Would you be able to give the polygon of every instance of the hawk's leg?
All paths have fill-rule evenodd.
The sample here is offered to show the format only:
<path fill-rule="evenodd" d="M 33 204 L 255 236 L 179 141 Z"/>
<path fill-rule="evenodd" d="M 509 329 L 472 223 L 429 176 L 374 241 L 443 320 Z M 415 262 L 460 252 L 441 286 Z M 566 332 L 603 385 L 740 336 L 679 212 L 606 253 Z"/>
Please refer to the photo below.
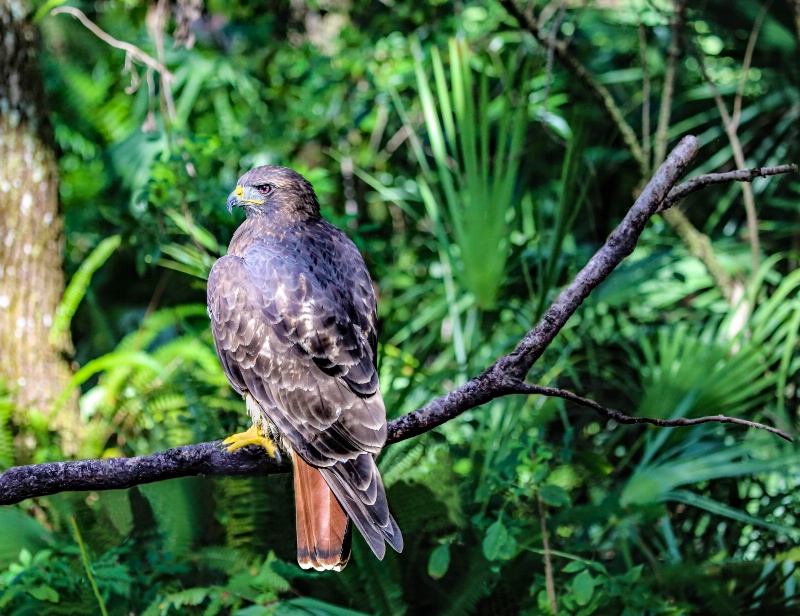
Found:
<path fill-rule="evenodd" d="M 263 447 L 269 455 L 280 463 L 282 460 L 281 449 L 288 454 L 290 450 L 289 446 L 283 441 L 279 430 L 268 418 L 259 403 L 246 391 L 244 397 L 248 414 L 253 422 L 252 426 L 245 432 L 235 434 L 224 440 L 223 444 L 228 445 L 229 452 L 251 445 L 257 445 Z"/>
<path fill-rule="evenodd" d="M 263 447 L 270 456 L 280 461 L 280 455 L 277 449 L 275 441 L 268 437 L 261 434 L 254 424 L 247 431 L 229 436 L 222 443 L 227 446 L 228 453 L 250 445 L 257 445 Z"/>

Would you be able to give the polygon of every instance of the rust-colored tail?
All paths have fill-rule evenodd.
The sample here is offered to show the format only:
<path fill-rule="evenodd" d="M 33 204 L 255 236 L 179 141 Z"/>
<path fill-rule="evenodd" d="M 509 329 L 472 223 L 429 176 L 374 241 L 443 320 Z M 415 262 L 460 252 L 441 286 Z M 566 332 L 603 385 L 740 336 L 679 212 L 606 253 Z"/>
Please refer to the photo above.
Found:
<path fill-rule="evenodd" d="M 327 570 L 341 571 L 350 558 L 351 533 L 350 521 L 318 469 L 309 465 L 293 451 L 294 477 L 297 538 L 297 557 L 299 565 L 304 569 Z"/>

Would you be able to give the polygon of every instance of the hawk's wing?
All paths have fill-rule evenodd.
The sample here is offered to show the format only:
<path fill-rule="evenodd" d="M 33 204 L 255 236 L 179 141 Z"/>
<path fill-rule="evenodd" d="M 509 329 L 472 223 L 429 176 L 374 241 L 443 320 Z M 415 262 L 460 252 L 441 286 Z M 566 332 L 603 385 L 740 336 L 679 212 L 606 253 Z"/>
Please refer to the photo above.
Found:
<path fill-rule="evenodd" d="M 288 237 L 278 242 L 253 242 L 241 257 L 229 255 L 216 262 L 208 279 L 208 303 L 216 349 L 227 377 L 237 392 L 249 392 L 299 455 L 310 464 L 319 468 L 331 489 L 377 555 L 384 556 L 384 539 L 397 549 L 402 547 L 402 536 L 388 509 L 382 482 L 373 458 L 386 441 L 386 419 L 376 371 L 376 323 L 375 300 L 368 272 L 355 246 L 336 228 L 323 222 L 301 241 Z"/>

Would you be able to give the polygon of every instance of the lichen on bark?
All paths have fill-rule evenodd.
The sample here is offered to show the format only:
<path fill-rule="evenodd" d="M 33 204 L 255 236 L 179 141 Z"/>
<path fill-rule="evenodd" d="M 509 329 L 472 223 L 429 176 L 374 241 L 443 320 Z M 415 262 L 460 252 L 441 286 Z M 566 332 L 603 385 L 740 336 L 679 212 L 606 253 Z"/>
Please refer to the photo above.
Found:
<path fill-rule="evenodd" d="M 64 291 L 63 258 L 63 225 L 58 203 L 58 174 L 51 130 L 45 114 L 42 78 L 37 61 L 38 35 L 25 2 L 0 0 L 0 349 L 0 380 L 11 395 L 20 419 L 27 413 L 41 413 L 62 436 L 65 453 L 75 452 L 79 428 L 76 399 L 72 399 L 53 417 L 54 403 L 72 375 L 65 356 L 73 352 L 69 332 L 51 344 L 49 336 L 56 309 Z"/>

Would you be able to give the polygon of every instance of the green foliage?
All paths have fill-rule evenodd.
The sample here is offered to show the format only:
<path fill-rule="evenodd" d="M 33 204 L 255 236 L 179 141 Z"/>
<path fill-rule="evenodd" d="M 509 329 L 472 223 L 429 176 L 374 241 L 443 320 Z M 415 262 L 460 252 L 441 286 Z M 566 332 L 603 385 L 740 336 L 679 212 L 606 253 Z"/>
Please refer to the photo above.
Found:
<path fill-rule="evenodd" d="M 240 172 L 262 163 L 292 166 L 312 180 L 327 218 L 347 231 L 365 255 L 379 294 L 381 385 L 390 418 L 418 408 L 509 352 L 614 227 L 642 183 L 641 171 L 601 107 L 577 78 L 522 32 L 498 3 L 393 2 L 389 12 L 370 3 L 276 3 L 264 12 L 251 3 L 210 1 L 193 27 L 195 46 L 175 46 L 173 19 L 166 25 L 163 58 L 152 34 L 152 4 L 134 0 L 82 7 L 104 31 L 167 63 L 174 114 L 157 74 L 150 91 L 147 72 L 66 15 L 49 15 L 57 0 L 34 7 L 46 46 L 42 59 L 58 149 L 69 286 L 51 334 L 73 329 L 76 368 L 64 400 L 79 387 L 83 437 L 78 457 L 128 456 L 225 436 L 247 424 L 242 402 L 232 392 L 216 359 L 205 312 L 205 277 L 239 222 L 223 205 Z M 405 536 L 406 550 L 377 562 L 357 535 L 349 567 L 336 576 L 296 568 L 292 485 L 288 477 L 177 480 L 114 492 L 54 495 L 0 511 L 0 614 L 113 614 L 396 614 L 551 613 L 550 580 L 559 614 L 792 614 L 798 601 L 798 455 L 791 446 L 739 426 L 709 425 L 679 431 L 617 425 L 557 399 L 515 397 L 495 400 L 421 437 L 388 447 L 379 461 L 391 508 Z M 687 201 L 685 212 L 735 282 L 739 305 L 730 306 L 695 252 L 656 218 L 632 256 L 588 299 L 533 369 L 531 381 L 566 388 L 631 414 L 667 417 L 727 414 L 773 423 L 792 432 L 797 416 L 800 320 L 798 181 L 774 178 L 755 182 L 761 265 L 753 272 L 739 185 L 711 187 Z M 793 19 L 781 4 L 770 5 L 748 71 L 742 70 L 747 38 L 762 4 L 748 0 L 732 11 L 724 2 L 690 8 L 681 40 L 690 42 L 677 67 L 668 143 L 690 130 L 702 139 L 697 173 L 731 169 L 732 150 L 698 59 L 729 105 L 744 84 L 739 134 L 749 166 L 780 164 L 798 159 L 797 84 L 790 74 L 798 51 Z M 668 3 L 624 3 L 536 8 L 542 28 L 571 51 L 610 92 L 637 136 L 656 126 L 670 43 Z M 41 414 L 18 412 L 0 388 L 0 467 L 62 458 L 58 437 Z M 643 58 L 647 60 L 650 100 L 645 106 Z"/>
<path fill-rule="evenodd" d="M 25 550 L 30 557 L 29 550 L 40 551 L 52 543 L 53 539 L 50 533 L 31 517 L 17 509 L 9 508 L 0 511 L 0 522 L 5 530 L 0 539 L 0 565 L 5 566 L 15 562 L 20 554 Z"/>
<path fill-rule="evenodd" d="M 14 452 L 12 425 L 11 421 L 14 410 L 14 406 L 9 392 L 5 389 L 4 384 L 0 381 L 0 470 L 8 468 L 14 465 L 15 450 Z"/>
<path fill-rule="evenodd" d="M 93 387 L 87 388 L 80 401 L 82 416 L 93 419 L 85 437 L 82 455 L 89 457 L 118 454 L 124 451 L 143 452 L 156 443 L 169 447 L 210 437 L 208 430 L 220 429 L 226 419 L 224 412 L 213 421 L 194 421 L 204 409 L 215 408 L 221 411 L 234 408 L 233 401 L 225 397 L 227 383 L 216 357 L 206 326 L 206 309 L 204 305 L 184 304 L 175 308 L 157 310 L 146 317 L 139 328 L 122 339 L 115 350 L 89 362 L 76 372 L 62 398 L 66 398 L 71 390 L 102 373 Z"/>
<path fill-rule="evenodd" d="M 73 316 L 91 281 L 92 276 L 98 268 L 102 266 L 120 245 L 122 239 L 118 236 L 112 236 L 101 241 L 87 258 L 83 261 L 64 292 L 64 296 L 56 311 L 56 316 L 50 331 L 50 339 L 51 343 L 60 339 L 69 328 Z"/>
<path fill-rule="evenodd" d="M 165 616 L 169 614 L 179 614 L 196 613 L 191 609 L 203 607 L 203 615 L 234 614 L 241 616 L 254 616 L 275 613 L 265 607 L 276 602 L 281 594 L 289 590 L 288 582 L 275 572 L 272 567 L 275 557 L 271 554 L 259 564 L 257 560 L 249 565 L 237 565 L 225 585 L 191 588 L 171 593 L 159 600 L 143 612 L 144 616 Z M 286 614 L 294 612 L 290 609 L 286 609 Z"/>
<path fill-rule="evenodd" d="M 104 599 L 100 593 L 94 576 L 92 572 L 90 561 L 77 524 L 74 517 L 71 519 L 72 524 L 76 540 L 80 550 L 81 558 L 87 578 L 89 581 L 94 595 L 97 601 L 100 612 L 103 616 L 109 616 Z M 53 591 L 51 600 L 57 600 L 57 593 Z"/>
<path fill-rule="evenodd" d="M 421 59 L 415 60 L 415 70 L 429 146 L 433 154 L 435 170 L 429 166 L 423 145 L 415 135 L 413 122 L 400 104 L 401 114 L 423 176 L 417 180 L 418 189 L 448 263 L 458 264 L 457 272 L 465 290 L 472 292 L 480 309 L 494 309 L 503 278 L 508 251 L 509 217 L 513 215 L 515 190 L 527 121 L 525 91 L 513 96 L 511 84 L 504 84 L 499 96 L 489 97 L 489 76 L 485 70 L 480 73 L 478 85 L 474 81 L 472 64 L 476 61 L 465 42 L 452 39 L 449 45 L 449 80 L 437 47 L 431 49 L 434 79 L 435 96 Z M 502 73 L 507 80 L 515 73 L 515 67 L 510 67 Z M 522 83 L 528 82 L 523 70 Z"/>

